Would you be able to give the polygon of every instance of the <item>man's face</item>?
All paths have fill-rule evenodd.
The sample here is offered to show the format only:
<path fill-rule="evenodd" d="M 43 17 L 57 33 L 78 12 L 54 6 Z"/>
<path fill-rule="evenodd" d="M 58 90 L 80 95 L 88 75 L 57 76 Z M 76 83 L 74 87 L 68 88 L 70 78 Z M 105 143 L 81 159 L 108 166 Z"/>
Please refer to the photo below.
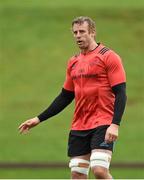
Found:
<path fill-rule="evenodd" d="M 90 32 L 89 29 L 88 24 L 89 23 L 85 22 L 81 24 L 77 24 L 75 23 L 72 28 L 73 34 L 77 44 L 78 44 L 79 48 L 82 49 L 87 49 L 89 46 L 94 40 L 95 33 Z"/>

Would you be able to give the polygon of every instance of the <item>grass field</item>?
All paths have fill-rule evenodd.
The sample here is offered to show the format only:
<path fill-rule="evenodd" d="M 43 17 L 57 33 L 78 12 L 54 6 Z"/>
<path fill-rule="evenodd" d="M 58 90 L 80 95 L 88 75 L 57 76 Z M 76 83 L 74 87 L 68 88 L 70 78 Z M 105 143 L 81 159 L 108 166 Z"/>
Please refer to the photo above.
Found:
<path fill-rule="evenodd" d="M 69 169 L 55 169 L 57 170 L 51 169 L 46 170 L 44 169 L 42 170 L 40 169 L 37 170 L 29 169 L 13 170 L 9 169 L 11 170 L 0 170 L 1 178 L 1 179 L 8 178 L 26 179 L 61 179 L 69 179 L 70 175 L 70 173 Z M 133 171 L 130 169 L 113 169 L 112 172 L 114 178 L 117 179 L 139 179 L 144 177 L 144 173 L 142 169 L 141 170 L 137 170 Z M 91 172 L 90 175 L 91 180 L 93 178 L 94 180 L 94 177 Z"/>
<path fill-rule="evenodd" d="M 114 0 L 104 1 L 93 0 L 85 1 L 80 0 L 78 1 L 74 0 L 71 2 L 64 0 L 0 0 L 0 52 L 1 64 L 0 69 L 1 100 L 0 107 L 1 111 L 0 120 L 0 140 L 1 144 L 0 153 L 0 162 L 65 162 L 69 160 L 66 155 L 67 151 L 67 139 L 73 111 L 73 103 L 60 114 L 45 122 L 31 131 L 29 135 L 20 136 L 17 129 L 18 125 L 23 121 L 36 115 L 49 105 L 61 89 L 65 76 L 65 70 L 67 61 L 78 49 L 74 44 L 70 29 L 71 22 L 75 16 L 86 15 L 91 17 L 96 21 L 97 31 L 97 41 L 102 42 L 113 49 L 120 54 L 123 60 L 127 75 L 127 90 L 128 100 L 127 107 L 120 130 L 120 139 L 117 143 L 113 159 L 113 162 L 144 162 L 144 145 L 143 141 L 144 113 L 143 109 L 144 105 L 144 73 L 143 69 L 144 65 L 143 57 L 144 37 L 144 0 L 123 0 L 118 2 Z M 0 169 L 0 178 L 69 178 L 69 170 L 19 170 L 6 170 Z M 143 169 L 136 170 L 124 169 L 112 169 L 113 175 L 117 178 L 144 178 Z"/>

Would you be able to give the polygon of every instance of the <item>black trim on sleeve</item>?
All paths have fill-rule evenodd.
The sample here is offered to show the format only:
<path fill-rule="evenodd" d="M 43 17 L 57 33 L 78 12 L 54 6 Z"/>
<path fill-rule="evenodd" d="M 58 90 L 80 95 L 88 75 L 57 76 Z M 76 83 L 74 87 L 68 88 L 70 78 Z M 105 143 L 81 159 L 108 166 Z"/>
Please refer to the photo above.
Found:
<path fill-rule="evenodd" d="M 125 107 L 127 98 L 126 93 L 126 83 L 122 83 L 117 85 L 116 85 L 112 87 L 112 90 L 115 95 L 114 110 L 114 114 L 112 122 L 114 124 L 120 125 L 121 120 Z"/>
<path fill-rule="evenodd" d="M 40 122 L 44 121 L 49 118 L 59 113 L 60 112 L 67 106 L 71 103 L 74 98 L 74 92 L 72 91 L 67 90 L 63 88 L 62 89 L 61 93 L 55 98 L 55 99 L 48 108 L 39 115 L 37 117 L 39 118 Z"/>

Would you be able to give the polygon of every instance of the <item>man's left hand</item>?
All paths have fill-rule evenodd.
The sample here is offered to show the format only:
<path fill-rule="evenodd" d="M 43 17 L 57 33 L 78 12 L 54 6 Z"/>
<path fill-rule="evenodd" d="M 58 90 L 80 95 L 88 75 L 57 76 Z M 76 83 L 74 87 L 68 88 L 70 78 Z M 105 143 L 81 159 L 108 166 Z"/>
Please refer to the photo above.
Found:
<path fill-rule="evenodd" d="M 107 129 L 105 136 L 105 141 L 106 143 L 110 143 L 116 141 L 118 137 L 118 133 L 119 125 L 113 124 L 111 124 Z"/>

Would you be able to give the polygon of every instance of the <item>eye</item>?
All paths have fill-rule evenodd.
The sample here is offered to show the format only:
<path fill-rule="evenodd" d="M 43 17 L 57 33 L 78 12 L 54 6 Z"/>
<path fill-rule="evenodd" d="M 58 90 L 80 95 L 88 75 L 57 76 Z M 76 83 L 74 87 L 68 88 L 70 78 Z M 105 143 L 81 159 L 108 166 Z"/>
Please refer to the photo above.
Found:
<path fill-rule="evenodd" d="M 79 32 L 82 34 L 86 33 L 85 32 L 85 30 L 80 30 Z"/>
<path fill-rule="evenodd" d="M 77 31 L 73 31 L 73 34 L 76 35 L 77 33 Z"/>

